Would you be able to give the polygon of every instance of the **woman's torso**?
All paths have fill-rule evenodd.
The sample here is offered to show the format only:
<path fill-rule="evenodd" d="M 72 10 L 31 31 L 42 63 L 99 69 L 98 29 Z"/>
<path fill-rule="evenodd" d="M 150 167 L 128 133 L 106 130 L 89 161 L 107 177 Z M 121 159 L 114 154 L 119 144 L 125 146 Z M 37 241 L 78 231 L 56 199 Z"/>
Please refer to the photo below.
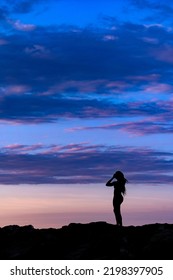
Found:
<path fill-rule="evenodd" d="M 114 198 L 123 197 L 123 195 L 124 185 L 121 183 L 116 181 L 114 184 Z"/>

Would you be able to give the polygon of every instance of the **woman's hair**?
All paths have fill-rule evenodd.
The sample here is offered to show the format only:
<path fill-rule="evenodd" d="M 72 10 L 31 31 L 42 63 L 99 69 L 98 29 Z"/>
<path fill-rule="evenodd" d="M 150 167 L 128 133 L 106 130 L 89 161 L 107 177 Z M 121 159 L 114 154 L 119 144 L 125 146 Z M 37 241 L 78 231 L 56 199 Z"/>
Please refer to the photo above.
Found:
<path fill-rule="evenodd" d="M 129 181 L 124 177 L 124 174 L 120 171 L 116 171 L 115 173 L 115 177 L 117 180 L 118 181 L 121 183 L 121 191 L 124 195 L 126 192 L 125 184 Z"/>

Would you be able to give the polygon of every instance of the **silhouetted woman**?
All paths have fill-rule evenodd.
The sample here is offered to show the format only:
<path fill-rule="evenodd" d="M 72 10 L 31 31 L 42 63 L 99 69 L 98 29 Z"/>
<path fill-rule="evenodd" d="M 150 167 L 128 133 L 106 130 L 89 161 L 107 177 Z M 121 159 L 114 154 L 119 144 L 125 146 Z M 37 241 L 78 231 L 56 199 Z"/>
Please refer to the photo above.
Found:
<path fill-rule="evenodd" d="M 122 226 L 122 218 L 121 211 L 120 206 L 121 208 L 121 203 L 123 202 L 124 198 L 124 196 L 126 192 L 125 183 L 126 185 L 127 180 L 124 176 L 124 174 L 120 171 L 116 171 L 114 175 L 112 177 L 106 184 L 106 186 L 114 186 L 114 190 L 113 205 L 113 209 L 115 216 L 116 221 L 118 226 Z M 112 181 L 115 179 L 116 179 L 116 181 Z"/>

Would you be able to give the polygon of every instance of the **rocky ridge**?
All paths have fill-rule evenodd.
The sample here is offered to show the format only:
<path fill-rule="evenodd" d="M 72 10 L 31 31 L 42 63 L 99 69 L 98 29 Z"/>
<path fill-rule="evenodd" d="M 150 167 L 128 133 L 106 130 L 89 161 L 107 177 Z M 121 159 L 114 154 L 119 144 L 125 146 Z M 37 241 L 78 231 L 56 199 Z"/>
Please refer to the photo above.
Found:
<path fill-rule="evenodd" d="M 36 229 L 31 225 L 24 226 L 12 225 L 0 228 L 0 259 L 3 260 L 15 259 L 26 260 L 61 260 L 88 260 L 94 260 L 95 259 L 99 260 L 124 259 L 129 260 L 140 259 L 138 260 L 147 259 L 166 260 L 173 259 L 173 224 L 151 224 L 140 226 L 129 226 L 120 228 L 115 225 L 104 222 L 94 222 L 86 224 L 81 224 L 73 223 L 58 229 L 53 228 L 43 229 Z"/>

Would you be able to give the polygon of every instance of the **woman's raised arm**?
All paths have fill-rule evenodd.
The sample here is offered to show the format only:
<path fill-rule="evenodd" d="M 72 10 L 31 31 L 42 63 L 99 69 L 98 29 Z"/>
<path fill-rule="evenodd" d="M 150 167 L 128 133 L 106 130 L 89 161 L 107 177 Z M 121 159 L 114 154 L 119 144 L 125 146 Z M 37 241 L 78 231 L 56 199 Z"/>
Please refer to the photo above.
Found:
<path fill-rule="evenodd" d="M 111 181 L 115 178 L 114 177 L 113 175 L 111 179 L 107 181 L 106 186 L 114 186 L 114 182 Z"/>

